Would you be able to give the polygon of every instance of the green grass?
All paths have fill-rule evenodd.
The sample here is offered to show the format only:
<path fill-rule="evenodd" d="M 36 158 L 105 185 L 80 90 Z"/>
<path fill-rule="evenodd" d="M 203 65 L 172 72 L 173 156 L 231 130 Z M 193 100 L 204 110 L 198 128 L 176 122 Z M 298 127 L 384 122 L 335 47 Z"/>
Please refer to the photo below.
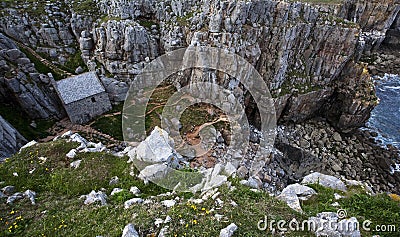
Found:
<path fill-rule="evenodd" d="M 284 220 L 289 221 L 294 218 L 299 221 L 305 220 L 319 212 L 336 210 L 327 205 L 333 201 L 334 190 L 315 185 L 310 185 L 319 193 L 312 201 L 302 203 L 304 214 L 297 213 L 290 209 L 282 202 L 264 192 L 255 192 L 240 184 L 237 178 L 228 179 L 236 189 L 232 189 L 226 185 L 220 186 L 218 198 L 225 203 L 221 206 L 211 198 L 198 205 L 187 200 L 191 197 L 195 199 L 201 198 L 199 194 L 180 193 L 167 197 L 155 196 L 168 191 L 151 183 L 147 185 L 128 173 L 132 171 L 137 175 L 138 171 L 126 162 L 128 157 L 119 158 L 106 153 L 79 154 L 72 161 L 64 155 L 79 144 L 59 140 L 54 142 L 39 144 L 26 149 L 0 165 L 0 180 L 3 186 L 15 184 L 17 191 L 33 190 L 37 192 L 37 204 L 32 206 L 26 198 L 7 206 L 4 199 L 0 199 L 0 236 L 121 236 L 124 226 L 129 223 L 133 223 L 141 236 L 156 236 L 162 227 L 169 225 L 169 236 L 218 236 L 221 229 L 234 222 L 239 228 L 233 236 L 271 236 L 268 230 L 262 231 L 257 228 L 258 223 L 267 216 L 269 220 Z M 360 220 L 369 219 L 376 223 L 399 223 L 400 206 L 385 195 L 367 196 L 360 190 L 350 190 L 339 202 L 349 215 L 355 216 Z M 79 197 L 93 190 L 97 191 L 103 188 L 108 197 L 106 206 L 92 205 L 86 206 Z M 151 204 L 137 204 L 128 209 L 124 208 L 123 203 L 134 196 L 127 191 L 132 186 L 136 186 L 142 191 L 141 198 L 153 200 Z M 161 200 L 171 199 L 179 197 L 176 205 L 168 209 L 160 204 Z M 172 218 L 171 222 L 158 227 L 153 224 L 156 218 L 165 219 L 168 215 Z M 289 232 L 284 236 L 313 236 L 307 232 Z M 70 168 L 69 163 L 78 159 L 83 161 L 78 169 Z M 108 195 L 115 186 L 126 190 L 114 196 Z M 108 185 L 112 176 L 118 176 L 120 181 L 117 185 Z M 216 214 L 223 215 L 221 220 L 216 220 Z M 363 236 L 372 236 L 372 233 L 363 233 Z M 12 176 L 12 172 L 17 172 L 19 177 Z M 37 157 L 46 157 L 45 162 Z M 385 236 L 394 236 L 387 232 Z M 232 201 L 238 205 L 233 207 Z M 28 173 L 35 168 L 34 172 Z"/>
<path fill-rule="evenodd" d="M 302 208 L 307 216 L 314 216 L 318 213 L 327 211 L 336 213 L 339 208 L 331 206 L 332 202 L 337 202 L 340 204 L 340 209 L 344 209 L 347 213 L 347 217 L 355 216 L 361 224 L 364 220 L 369 220 L 373 223 L 370 226 L 371 230 L 374 230 L 376 225 L 396 225 L 398 228 L 398 223 L 400 223 L 400 203 L 395 201 L 391 200 L 389 196 L 385 194 L 381 194 L 374 196 L 367 195 L 364 189 L 358 187 L 352 188 L 346 193 L 341 192 L 337 190 L 333 190 L 329 188 L 322 187 L 323 186 L 317 184 L 313 185 L 308 185 L 316 190 L 318 194 L 307 201 L 302 201 Z M 367 232 L 361 228 L 363 226 L 360 225 L 362 236 L 370 236 L 375 235 L 392 237 L 394 233 L 374 232 L 376 231 Z M 334 199 L 334 192 L 346 197 L 338 200 Z"/>
<path fill-rule="evenodd" d="M 69 167 L 70 162 L 65 155 L 70 149 L 79 145 L 60 140 L 54 142 L 35 145 L 24 150 L 0 165 L 0 175 L 3 185 L 15 185 L 18 191 L 29 189 L 37 192 L 37 205 L 33 206 L 25 199 L 10 205 L 0 202 L 0 236 L 7 236 L 74 236 L 98 235 L 109 236 L 120 236 L 125 225 L 130 222 L 134 223 L 141 236 L 158 233 L 161 227 L 157 227 L 153 224 L 156 218 L 165 218 L 168 214 L 172 219 L 170 226 L 171 235 L 175 234 L 191 236 L 215 236 L 232 221 L 239 226 L 238 236 L 262 236 L 264 232 L 257 230 L 257 223 L 268 213 L 277 214 L 281 218 L 302 217 L 298 214 L 293 212 L 281 202 L 269 197 L 266 193 L 256 193 L 239 184 L 237 180 L 231 180 L 238 190 L 231 191 L 225 186 L 220 188 L 221 194 L 219 198 L 225 202 L 226 206 L 217 209 L 215 202 L 211 199 L 202 204 L 188 204 L 187 199 L 191 197 L 199 198 L 199 194 L 191 194 L 181 193 L 177 194 L 181 201 L 174 208 L 168 209 L 159 204 L 161 200 L 170 199 L 175 197 L 155 197 L 152 204 L 133 205 L 130 209 L 124 209 L 123 203 L 134 196 L 126 191 L 108 198 L 108 205 L 102 207 L 97 205 L 85 206 L 79 196 L 103 188 L 108 195 L 115 186 L 127 190 L 132 186 L 137 186 L 142 192 L 141 197 L 145 199 L 168 191 L 151 183 L 147 185 L 128 174 L 132 169 L 130 164 L 126 164 L 127 158 L 120 158 L 104 153 L 79 154 L 74 160 L 83 159 L 80 167 L 76 170 Z M 108 182 L 116 174 L 120 181 L 117 185 L 110 186 Z M 221 222 L 216 221 L 214 215 L 218 213 L 225 216 Z M 240 206 L 234 207 L 228 203 L 234 201 Z M 47 157 L 46 162 L 42 161 L 37 157 Z M 12 172 L 18 172 L 18 177 L 13 176 Z M 32 175 L 28 172 L 36 167 Z M 185 224 L 180 224 L 180 219 L 184 220 Z"/>
<path fill-rule="evenodd" d="M 100 10 L 97 6 L 96 1 L 92 0 L 75 0 L 72 5 L 73 10 L 77 13 L 80 14 L 91 15 L 95 16 L 99 16 L 100 12 Z"/>
<path fill-rule="evenodd" d="M 158 26 L 156 27 L 159 28 L 159 24 L 156 22 L 149 20 L 139 20 L 139 24 L 144 27 L 148 29 L 149 30 L 151 30 L 151 27 L 154 25 Z"/>
<path fill-rule="evenodd" d="M 322 89 L 322 87 L 321 86 L 312 84 L 308 82 L 306 83 L 292 84 L 287 80 L 281 85 L 279 94 L 273 92 L 271 93 L 273 97 L 278 97 L 283 96 L 289 94 L 291 94 L 293 89 L 295 89 L 298 91 L 295 93 L 300 94 L 305 94 Z M 290 74 L 292 78 L 292 76 L 295 74 Z"/>
<path fill-rule="evenodd" d="M 308 200 L 303 202 L 302 204 L 303 210 L 308 216 L 315 216 L 317 213 L 329 211 L 332 212 L 336 212 L 337 210 L 338 209 L 330 205 L 334 202 L 335 202 L 334 195 L 334 193 L 339 191 L 329 189 L 331 188 L 326 188 L 320 185 L 308 185 L 312 188 L 319 194 L 312 197 Z"/>
<path fill-rule="evenodd" d="M 77 50 L 77 54 L 76 52 L 75 54 L 70 56 L 64 66 L 70 73 L 75 73 L 76 68 L 81 67 L 85 70 L 83 71 L 87 71 L 87 67 L 83 60 L 81 56 L 81 54 L 80 50 Z"/>
<path fill-rule="evenodd" d="M 55 122 L 51 120 L 35 120 L 37 127 L 35 128 L 31 127 L 30 125 L 32 121 L 27 114 L 18 107 L 10 104 L 2 104 L 0 107 L 0 115 L 12 125 L 19 131 L 21 135 L 25 137 L 28 140 L 35 140 L 47 137 L 50 134 L 46 131 L 53 126 Z"/>
<path fill-rule="evenodd" d="M 147 133 L 149 135 L 156 125 L 157 126 L 161 127 L 161 123 L 160 116 L 162 113 L 165 105 L 170 97 L 176 92 L 176 88 L 172 86 L 165 85 L 161 85 L 155 90 L 154 91 L 149 100 L 148 104 L 146 108 L 146 112 L 145 127 Z"/>
<path fill-rule="evenodd" d="M 201 125 L 205 123 L 214 121 L 223 112 L 217 108 L 213 106 L 209 106 L 205 104 L 196 104 L 188 107 L 182 114 L 180 120 L 182 127 L 180 131 L 181 135 L 183 135 L 190 131 L 195 127 Z M 155 90 L 151 96 L 148 105 L 146 109 L 147 117 L 146 115 L 145 126 L 147 134 L 151 133 L 155 126 L 161 126 L 160 116 L 163 112 L 165 105 L 170 97 L 176 92 L 175 87 L 171 86 L 162 85 Z M 229 129 L 228 123 L 224 122 L 219 122 L 214 125 L 218 129 Z M 215 113 L 212 115 L 206 111 L 212 110 Z"/>
<path fill-rule="evenodd" d="M 399 228 L 398 224 L 400 223 L 400 203 L 392 200 L 385 194 L 380 194 L 376 196 L 370 196 L 366 194 L 362 193 L 358 193 L 340 201 L 340 204 L 347 210 L 349 215 L 354 216 L 358 216 L 359 221 L 369 220 L 373 221 L 370 227 L 374 230 L 376 225 L 394 225 Z M 373 231 L 373 234 L 381 236 L 393 236 L 394 233 L 390 233 L 380 232 Z"/>
<path fill-rule="evenodd" d="M 34 65 L 36 70 L 40 73 L 45 74 L 52 73 L 53 76 L 55 80 L 60 80 L 66 77 L 66 75 L 64 75 L 54 71 L 54 70 L 50 68 L 43 63 L 31 53 L 27 50 L 23 48 L 19 48 L 30 60 Z"/>
<path fill-rule="evenodd" d="M 122 115 L 120 114 L 118 115 L 107 117 L 102 117 L 98 118 L 92 126 L 94 128 L 102 132 L 103 133 L 107 134 L 120 141 L 123 141 L 122 124 Z"/>
<path fill-rule="evenodd" d="M 105 23 L 109 21 L 122 21 L 122 18 L 118 17 L 111 17 L 107 15 L 105 16 L 104 16 L 101 18 L 99 23 L 102 24 L 100 23 Z"/>
<path fill-rule="evenodd" d="M 112 115 L 115 113 L 122 112 L 123 108 L 123 103 L 119 103 L 121 104 L 114 106 L 112 110 L 110 111 L 105 115 L 95 120 L 93 124 L 91 126 L 97 130 L 101 131 L 103 133 L 107 134 L 120 141 L 123 141 L 122 124 L 122 114 Z"/>

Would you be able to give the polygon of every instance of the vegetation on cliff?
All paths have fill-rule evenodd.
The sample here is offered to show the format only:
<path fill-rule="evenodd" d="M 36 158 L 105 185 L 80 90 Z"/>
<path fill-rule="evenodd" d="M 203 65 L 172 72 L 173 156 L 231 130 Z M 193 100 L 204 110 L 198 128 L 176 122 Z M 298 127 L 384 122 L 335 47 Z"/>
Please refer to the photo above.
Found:
<path fill-rule="evenodd" d="M 361 188 L 353 188 L 347 194 L 317 185 L 311 185 L 319 193 L 314 199 L 303 203 L 304 214 L 294 212 L 282 202 L 262 191 L 255 191 L 240 184 L 237 178 L 230 179 L 231 184 L 220 187 L 217 199 L 212 198 L 206 199 L 201 203 L 196 203 L 192 200 L 200 198 L 200 194 L 182 193 L 161 195 L 168 191 L 151 183 L 146 185 L 136 177 L 138 171 L 127 164 L 127 157 L 116 157 L 107 153 L 80 153 L 72 160 L 64 156 L 68 151 L 77 146 L 77 143 L 69 143 L 63 140 L 58 140 L 53 142 L 35 145 L 24 150 L 0 165 L 1 186 L 13 185 L 19 191 L 30 189 L 37 192 L 36 205 L 32 205 L 28 200 L 23 199 L 12 204 L 5 204 L 5 200 L 1 198 L 0 209 L 0 232 L 2 236 L 76 236 L 89 235 L 120 236 L 123 228 L 129 222 L 134 223 L 136 228 L 142 236 L 155 235 L 168 224 L 170 236 L 217 236 L 222 228 L 232 222 L 237 224 L 238 229 L 234 236 L 266 236 L 266 231 L 258 230 L 257 224 L 267 216 L 271 220 L 290 220 L 294 218 L 301 221 L 322 211 L 335 211 L 339 208 L 329 205 L 335 200 L 334 193 L 342 194 L 344 198 L 338 200 L 342 208 L 347 210 L 349 215 L 355 216 L 360 220 L 370 220 L 375 224 L 395 224 L 400 222 L 400 202 L 393 201 L 386 195 L 368 196 Z M 92 205 L 86 206 L 78 197 L 87 194 L 92 190 L 101 190 L 108 195 L 107 205 L 103 206 Z M 124 208 L 124 202 L 135 195 L 126 191 L 110 196 L 110 192 L 117 187 L 128 191 L 134 185 L 142 191 L 139 197 L 149 201 L 142 204 L 135 204 L 129 208 Z M 162 205 L 162 200 L 175 199 L 177 204 L 169 208 Z M 311 236 L 309 232 L 289 232 L 284 236 Z M 83 160 L 78 168 L 69 167 L 71 162 L 78 159 Z M 158 218 L 164 220 L 168 215 L 171 219 L 169 223 L 155 222 Z M 115 175 L 120 178 L 117 184 L 108 183 Z M 373 232 L 361 232 L 365 236 L 372 236 Z M 382 236 L 391 236 L 387 233 L 378 233 Z"/>

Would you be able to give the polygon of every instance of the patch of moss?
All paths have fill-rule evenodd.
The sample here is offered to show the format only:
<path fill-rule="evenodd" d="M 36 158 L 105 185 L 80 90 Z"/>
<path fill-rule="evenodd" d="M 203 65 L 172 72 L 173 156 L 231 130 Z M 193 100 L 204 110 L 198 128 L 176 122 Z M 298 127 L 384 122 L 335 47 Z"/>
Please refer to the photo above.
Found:
<path fill-rule="evenodd" d="M 177 23 L 182 26 L 189 26 L 190 24 L 189 19 L 192 18 L 195 12 L 193 11 L 188 13 L 184 16 L 177 17 Z"/>
<path fill-rule="evenodd" d="M 120 21 L 123 19 L 119 17 L 117 17 L 103 16 L 100 21 L 100 23 L 104 23 L 110 21 Z"/>
<path fill-rule="evenodd" d="M 149 30 L 151 30 L 151 27 L 154 25 L 158 27 L 156 28 L 159 28 L 159 24 L 156 22 L 149 20 L 139 20 L 139 24 L 144 27 L 148 29 Z"/>
<path fill-rule="evenodd" d="M 101 131 L 103 133 L 107 134 L 120 141 L 123 141 L 122 124 L 122 116 L 123 115 L 119 114 L 118 115 L 110 116 L 106 116 L 108 117 L 103 116 L 97 119 L 92 126 L 97 130 Z"/>
<path fill-rule="evenodd" d="M 64 66 L 66 67 L 67 71 L 71 73 L 75 73 L 76 68 L 80 67 L 79 66 L 83 68 L 84 71 L 87 71 L 87 67 L 83 60 L 81 56 L 81 53 L 78 49 L 76 54 L 70 56 Z"/>
<path fill-rule="evenodd" d="M 92 0 L 77 0 L 73 2 L 72 7 L 75 12 L 79 14 L 86 14 L 94 16 L 99 16 L 100 12 L 100 10 L 97 5 L 96 1 Z"/>
<path fill-rule="evenodd" d="M 336 212 L 338 209 L 330 205 L 335 201 L 334 196 L 335 190 L 328 188 L 322 186 L 318 184 L 312 184 L 308 186 L 314 189 L 318 194 L 312 197 L 308 200 L 301 203 L 304 211 L 306 215 L 311 216 L 316 216 L 318 213 L 327 211 Z"/>
<path fill-rule="evenodd" d="M 122 119 L 123 103 L 114 106 L 113 109 L 106 114 L 95 120 L 91 125 L 92 127 L 101 132 L 107 134 L 120 141 L 123 141 L 122 124 Z"/>
<path fill-rule="evenodd" d="M 281 85 L 279 94 L 275 93 L 272 91 L 271 93 L 273 97 L 278 97 L 290 94 L 294 91 L 298 94 L 305 94 L 322 89 L 322 87 L 318 85 L 314 84 L 312 84 L 309 82 L 305 83 L 293 84 L 289 83 L 289 80 L 287 80 Z"/>

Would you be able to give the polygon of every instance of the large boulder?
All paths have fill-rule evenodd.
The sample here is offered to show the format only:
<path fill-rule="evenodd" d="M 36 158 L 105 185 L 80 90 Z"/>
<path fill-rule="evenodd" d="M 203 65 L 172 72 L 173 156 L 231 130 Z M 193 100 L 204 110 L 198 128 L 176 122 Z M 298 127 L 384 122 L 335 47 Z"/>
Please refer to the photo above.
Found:
<path fill-rule="evenodd" d="M 129 223 L 129 224 L 125 226 L 123 232 L 122 237 L 139 237 L 139 235 L 135 228 L 133 224 Z"/>
<path fill-rule="evenodd" d="M 138 145 L 135 151 L 128 153 L 130 160 L 136 160 L 152 164 L 160 164 L 162 163 L 167 164 L 170 166 L 178 166 L 178 161 L 182 159 L 182 156 L 177 153 L 174 149 L 174 143 L 172 139 L 171 139 L 166 131 L 156 126 L 149 136 L 142 142 Z"/>
<path fill-rule="evenodd" d="M 311 196 L 316 194 L 315 190 L 309 187 L 303 185 L 297 184 L 291 184 L 282 190 L 281 194 L 277 198 L 287 203 L 288 206 L 294 210 L 299 212 L 303 212 L 302 211 L 300 203 L 300 200 L 308 200 Z"/>
<path fill-rule="evenodd" d="M 323 186 L 326 187 L 339 190 L 345 192 L 347 189 L 345 183 L 339 179 L 333 176 L 323 174 L 316 172 L 314 172 L 304 177 L 301 183 L 304 184 L 318 184 Z"/>

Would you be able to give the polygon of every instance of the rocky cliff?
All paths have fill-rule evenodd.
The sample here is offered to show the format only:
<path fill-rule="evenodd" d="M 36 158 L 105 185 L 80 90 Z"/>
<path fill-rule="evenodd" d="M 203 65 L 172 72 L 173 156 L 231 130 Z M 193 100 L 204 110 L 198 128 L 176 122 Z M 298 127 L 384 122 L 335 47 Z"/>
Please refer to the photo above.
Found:
<path fill-rule="evenodd" d="M 268 1 L 213 1 L 173 0 L 160 2 L 151 0 L 132 1 L 120 0 L 75 1 L 67 0 L 60 3 L 26 3 L 15 6 L 8 2 L 3 4 L 4 8 L 0 20 L 0 29 L 6 34 L 30 46 L 61 65 L 66 63 L 77 54 L 81 54 L 89 70 L 96 70 L 102 75 L 129 83 L 143 68 L 149 61 L 166 52 L 191 45 L 205 45 L 223 48 L 242 56 L 255 66 L 269 86 L 271 93 L 275 98 L 279 121 L 300 121 L 316 116 L 326 117 L 333 125 L 346 132 L 362 125 L 368 118 L 370 112 L 376 103 L 376 99 L 368 73 L 359 61 L 360 56 L 378 47 L 386 38 L 386 33 L 396 27 L 400 6 L 398 1 L 390 0 L 377 1 L 361 0 L 345 0 L 340 3 L 322 4 L 311 4 L 304 2 Z M 121 99 L 126 91 L 125 87 L 108 90 L 122 92 L 112 97 Z M 256 107 L 248 104 L 251 109 Z M 117 83 L 110 84 L 121 86 Z"/>
<path fill-rule="evenodd" d="M 1 162 L 2 158 L 6 158 L 17 152 L 27 141 L 26 140 L 21 134 L 5 120 L 0 116 L 0 160 Z"/>
<path fill-rule="evenodd" d="M 64 113 L 57 96 L 51 86 L 49 78 L 47 75 L 38 73 L 34 65 L 27 56 L 16 46 L 12 40 L 0 33 L 0 102 L 3 103 L 8 102 L 20 107 L 33 118 L 62 118 Z"/>

